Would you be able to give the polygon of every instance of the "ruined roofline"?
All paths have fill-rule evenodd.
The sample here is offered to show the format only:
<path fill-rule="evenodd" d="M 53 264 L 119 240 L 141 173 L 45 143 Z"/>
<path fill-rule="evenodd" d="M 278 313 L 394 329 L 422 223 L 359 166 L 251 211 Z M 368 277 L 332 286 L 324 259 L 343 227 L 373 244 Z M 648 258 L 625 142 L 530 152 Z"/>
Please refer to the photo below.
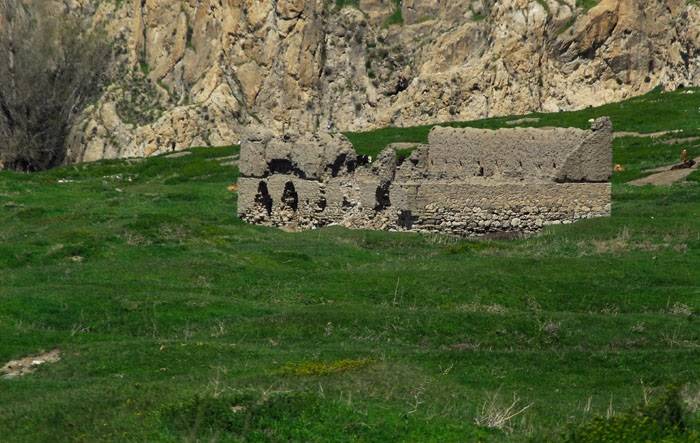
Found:
<path fill-rule="evenodd" d="M 433 163 L 442 161 L 449 168 L 430 168 L 435 176 L 455 178 L 471 176 L 493 178 L 506 181 L 522 179 L 562 182 L 607 182 L 612 174 L 611 157 L 608 162 L 606 146 L 612 142 L 612 126 L 610 120 L 605 117 L 594 121 L 590 130 L 575 128 L 505 128 L 499 129 L 461 128 L 434 126 L 428 134 L 428 144 L 416 144 L 412 154 L 422 149 L 431 149 Z M 266 147 L 265 155 L 258 149 L 242 149 L 242 158 L 250 152 L 251 160 L 242 162 L 241 175 L 264 178 L 277 173 L 294 175 L 300 178 L 320 180 L 322 175 L 336 176 L 370 163 L 371 159 L 358 154 L 345 137 L 338 133 L 319 132 L 308 135 L 288 134 L 280 138 L 263 130 L 251 134 L 243 143 L 249 146 Z M 594 167 L 596 174 L 587 174 L 580 170 L 582 158 L 589 163 L 595 158 L 603 159 Z M 319 147 L 330 144 L 338 144 L 341 152 L 318 152 Z M 377 157 L 397 154 L 390 144 Z M 450 163 L 472 163 L 470 168 L 457 168 Z M 518 165 L 506 165 L 510 161 L 518 161 Z M 251 164 L 256 164 L 253 169 L 245 168 Z M 261 164 L 262 157 L 268 158 Z M 396 159 L 401 164 L 404 159 Z"/>
<path fill-rule="evenodd" d="M 358 165 L 362 164 L 349 141 L 342 134 L 326 133 L 322 132 L 302 135 L 286 135 L 282 137 L 275 137 L 271 132 L 255 132 L 242 142 L 241 147 L 240 176 L 266 178 L 276 174 L 291 175 L 304 179 L 319 181 L 327 177 L 333 177 L 343 174 L 354 172 Z"/>
<path fill-rule="evenodd" d="M 425 169 L 430 176 L 437 177 L 461 178 L 468 177 L 483 177 L 508 181 L 513 180 L 567 182 L 608 182 L 612 174 L 612 156 L 610 147 L 613 138 L 612 125 L 609 119 L 604 117 L 594 121 L 590 131 L 576 128 L 514 128 L 494 129 L 434 127 L 429 134 Z"/>

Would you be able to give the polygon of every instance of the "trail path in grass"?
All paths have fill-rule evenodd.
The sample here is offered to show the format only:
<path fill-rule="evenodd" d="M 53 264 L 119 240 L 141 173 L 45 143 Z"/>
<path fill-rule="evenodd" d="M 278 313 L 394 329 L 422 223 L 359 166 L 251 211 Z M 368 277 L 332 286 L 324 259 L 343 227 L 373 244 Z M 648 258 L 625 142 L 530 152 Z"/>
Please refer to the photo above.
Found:
<path fill-rule="evenodd" d="M 681 130 L 672 130 L 668 131 L 664 131 L 649 133 L 622 131 L 614 132 L 613 134 L 614 138 L 628 137 L 651 138 L 659 138 L 670 134 L 674 134 L 684 132 Z M 684 137 L 680 137 L 662 141 L 667 145 L 681 144 L 684 143 L 692 143 L 696 141 L 700 140 L 700 137 L 696 136 L 688 136 Z"/>
<path fill-rule="evenodd" d="M 669 145 L 688 143 L 692 143 L 696 141 L 700 140 L 700 137 L 686 137 L 684 138 L 676 138 L 668 140 L 663 141 L 664 144 Z"/>
<path fill-rule="evenodd" d="M 669 134 L 678 133 L 682 132 L 682 130 L 670 130 L 668 131 L 662 131 L 646 133 L 629 131 L 616 131 L 612 134 L 615 138 L 626 137 L 645 137 L 656 138 L 664 136 Z"/>
<path fill-rule="evenodd" d="M 700 164 L 700 157 L 695 158 L 695 164 L 693 167 L 685 169 L 671 170 L 671 166 L 664 167 L 663 169 L 658 168 L 654 171 L 660 171 L 645 177 L 631 181 L 628 183 L 637 186 L 641 186 L 649 184 L 662 186 L 666 185 L 670 185 L 684 179 L 697 169 Z"/>

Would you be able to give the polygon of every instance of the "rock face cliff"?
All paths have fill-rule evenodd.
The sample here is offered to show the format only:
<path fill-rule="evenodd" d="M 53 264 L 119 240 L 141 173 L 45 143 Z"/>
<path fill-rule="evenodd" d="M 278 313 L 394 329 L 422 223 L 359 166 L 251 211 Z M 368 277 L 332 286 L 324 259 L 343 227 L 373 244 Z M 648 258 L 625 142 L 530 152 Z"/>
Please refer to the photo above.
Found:
<path fill-rule="evenodd" d="M 74 129 L 69 141 L 68 162 L 132 156 L 144 156 L 201 145 L 237 144 L 250 128 L 263 127 L 276 133 L 322 130 L 361 130 L 391 125 L 404 126 L 529 112 L 567 110 L 616 101 L 648 91 L 660 85 L 668 89 L 700 83 L 700 7 L 683 0 L 602 0 L 595 6 L 595 0 L 359 0 L 126 0 L 120 1 L 66 0 L 66 13 L 83 14 L 107 27 L 119 53 L 120 76 Z"/>

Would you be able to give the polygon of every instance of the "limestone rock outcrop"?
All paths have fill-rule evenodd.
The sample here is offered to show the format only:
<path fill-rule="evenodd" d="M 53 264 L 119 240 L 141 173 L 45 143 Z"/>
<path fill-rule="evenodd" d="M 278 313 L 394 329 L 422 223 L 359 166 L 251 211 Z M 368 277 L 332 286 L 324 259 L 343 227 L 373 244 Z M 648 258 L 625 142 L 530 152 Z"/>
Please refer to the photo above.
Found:
<path fill-rule="evenodd" d="M 193 146 L 235 144 L 251 130 L 267 129 L 273 133 L 361 130 L 393 125 L 402 126 L 542 111 L 570 110 L 624 99 L 661 86 L 667 89 L 700 84 L 700 7 L 685 0 L 602 0 L 589 11 L 577 6 L 576 0 L 358 0 L 357 5 L 340 8 L 330 0 L 126 0 L 122 1 L 60 0 L 65 13 L 81 14 L 106 26 L 119 51 L 120 77 L 99 102 L 87 110 L 69 141 L 69 162 L 131 156 L 145 156 Z"/>

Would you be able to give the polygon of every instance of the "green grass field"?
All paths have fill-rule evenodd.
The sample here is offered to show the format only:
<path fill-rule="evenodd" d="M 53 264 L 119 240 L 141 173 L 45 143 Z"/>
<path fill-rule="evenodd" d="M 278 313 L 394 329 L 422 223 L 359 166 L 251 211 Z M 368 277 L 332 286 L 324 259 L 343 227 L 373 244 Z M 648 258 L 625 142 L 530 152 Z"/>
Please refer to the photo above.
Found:
<path fill-rule="evenodd" d="M 540 236 L 510 241 L 464 240 L 441 236 L 355 231 L 333 228 L 295 234 L 245 224 L 236 218 L 236 195 L 226 190 L 236 179 L 236 147 L 196 149 L 187 157 L 102 162 L 61 168 L 33 175 L 0 172 L 0 363 L 59 347 L 63 359 L 22 378 L 0 381 L 0 441 L 405 441 L 409 442 L 536 441 L 657 441 L 700 441 L 700 174 L 671 187 L 632 187 L 622 182 L 641 175 L 644 169 L 676 161 L 680 147 L 663 144 L 664 138 L 625 137 L 615 141 L 615 161 L 625 165 L 626 173 L 615 175 L 613 217 L 546 229 Z M 697 94 L 655 93 L 620 104 L 578 112 L 541 115 L 537 125 L 587 126 L 590 117 L 610 113 L 617 129 L 646 132 L 682 129 L 687 136 L 700 132 L 700 90 Z M 423 141 L 427 128 L 408 128 L 349 135 L 360 152 L 373 152 L 390 141 Z M 507 118 L 468 123 L 483 127 L 503 126 Z M 498 424 L 499 415 L 512 406 L 515 417 Z M 686 145 L 693 155 L 700 155 L 700 140 Z"/>

